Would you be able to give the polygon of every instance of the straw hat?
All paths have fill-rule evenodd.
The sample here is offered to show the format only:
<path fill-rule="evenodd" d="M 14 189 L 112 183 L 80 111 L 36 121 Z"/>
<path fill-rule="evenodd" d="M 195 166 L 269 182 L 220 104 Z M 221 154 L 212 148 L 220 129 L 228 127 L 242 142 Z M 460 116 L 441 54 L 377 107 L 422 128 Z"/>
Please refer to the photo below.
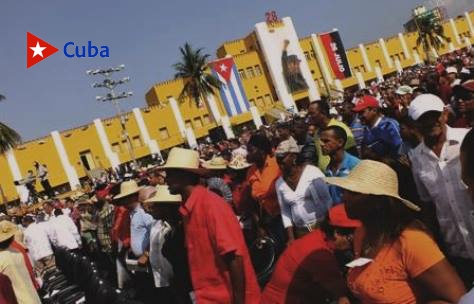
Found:
<path fill-rule="evenodd" d="M 7 240 L 14 236 L 17 231 L 17 227 L 12 223 L 10 221 L 4 220 L 0 222 L 0 242 L 6 241 Z"/>
<path fill-rule="evenodd" d="M 189 171 L 200 175 L 204 174 L 206 170 L 200 167 L 200 161 L 198 152 L 193 150 L 175 147 L 170 150 L 167 161 L 166 161 L 165 165 L 159 168 L 163 170 L 174 169 Z"/>
<path fill-rule="evenodd" d="M 120 184 L 120 193 L 115 196 L 114 197 L 113 199 L 115 200 L 123 198 L 136 193 L 143 188 L 141 187 L 139 187 L 136 181 L 132 180 L 128 180 L 130 181 L 125 181 Z"/>
<path fill-rule="evenodd" d="M 215 157 L 214 157 L 210 160 L 205 162 L 204 161 L 202 165 L 205 169 L 212 170 L 223 170 L 227 169 L 227 165 L 228 163 L 223 157 L 219 156 Z"/>
<path fill-rule="evenodd" d="M 183 201 L 181 195 L 174 195 L 170 194 L 169 189 L 167 185 L 159 185 L 157 186 L 156 187 L 156 191 L 154 195 L 150 198 L 146 200 L 145 199 L 145 203 L 174 203 L 179 204 Z"/>
<path fill-rule="evenodd" d="M 235 170 L 241 170 L 249 168 L 253 164 L 248 163 L 246 159 L 243 155 L 239 154 L 236 155 L 236 156 L 232 158 L 228 165 L 229 168 Z"/>
<path fill-rule="evenodd" d="M 389 196 L 399 200 L 409 208 L 416 211 L 420 211 L 419 207 L 413 203 L 400 197 L 398 191 L 398 180 L 396 172 L 384 163 L 370 160 L 362 160 L 348 175 L 347 177 L 332 177 L 326 178 L 326 182 L 332 185 L 335 185 L 347 190 L 364 194 Z"/>

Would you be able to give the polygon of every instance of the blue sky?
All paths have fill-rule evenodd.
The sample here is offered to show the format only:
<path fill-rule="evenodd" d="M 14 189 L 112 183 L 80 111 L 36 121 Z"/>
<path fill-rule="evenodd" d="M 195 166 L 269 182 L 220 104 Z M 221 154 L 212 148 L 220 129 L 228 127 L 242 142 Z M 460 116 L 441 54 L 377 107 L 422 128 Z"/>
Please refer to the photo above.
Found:
<path fill-rule="evenodd" d="M 114 111 L 111 105 L 96 101 L 94 97 L 102 91 L 89 86 L 95 80 L 84 73 L 88 69 L 126 64 L 126 71 L 118 76 L 130 76 L 132 81 L 123 88 L 134 91 L 134 96 L 123 102 L 123 109 L 129 109 L 146 105 L 144 95 L 153 84 L 174 77 L 171 65 L 178 60 L 178 47 L 188 41 L 195 46 L 204 47 L 213 57 L 217 47 L 224 41 L 243 37 L 251 31 L 254 24 L 264 20 L 264 12 L 275 9 L 280 17 L 292 16 L 299 37 L 336 28 L 340 30 L 346 49 L 360 42 L 367 42 L 402 31 L 402 26 L 416 2 L 412 0 L 304 0 L 292 1 L 274 0 L 234 1 L 226 0 L 174 1 L 86 0 L 77 1 L 47 0 L 38 1 L 12 0 L 3 0 L 0 21 L 0 93 L 6 95 L 7 100 L 0 104 L 0 120 L 19 131 L 24 140 L 46 135 L 53 130 L 63 130 L 91 122 L 95 118 L 113 116 Z M 58 47 L 60 52 L 31 68 L 26 70 L 26 35 L 27 31 Z M 107 45 L 110 50 L 110 58 L 68 58 L 62 54 L 62 46 L 71 40 L 77 45 L 86 45 L 89 40 L 96 46 Z M 455 16 L 467 9 L 474 9 L 471 0 L 445 0 L 450 15 Z"/>

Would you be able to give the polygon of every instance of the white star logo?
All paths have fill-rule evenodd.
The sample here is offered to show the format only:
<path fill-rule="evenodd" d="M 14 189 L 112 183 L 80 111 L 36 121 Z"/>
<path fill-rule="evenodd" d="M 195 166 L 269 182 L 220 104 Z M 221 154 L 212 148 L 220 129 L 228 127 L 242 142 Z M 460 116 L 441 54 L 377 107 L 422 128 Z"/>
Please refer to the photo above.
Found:
<path fill-rule="evenodd" d="M 41 47 L 38 41 L 35 47 L 30 47 L 34 52 L 33 56 L 31 57 L 35 57 L 37 55 L 41 55 L 39 56 L 44 57 L 42 52 L 43 52 L 44 49 L 46 49 L 46 47 Z"/>
<path fill-rule="evenodd" d="M 225 64 L 221 64 L 220 67 L 221 72 L 223 72 L 227 71 L 228 68 Z"/>

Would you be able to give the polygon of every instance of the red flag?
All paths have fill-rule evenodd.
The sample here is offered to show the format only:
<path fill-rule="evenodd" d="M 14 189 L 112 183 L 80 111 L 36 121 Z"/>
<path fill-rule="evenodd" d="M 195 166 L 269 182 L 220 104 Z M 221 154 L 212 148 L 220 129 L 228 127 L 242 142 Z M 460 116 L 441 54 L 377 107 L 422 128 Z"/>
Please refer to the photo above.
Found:
<path fill-rule="evenodd" d="M 351 77 L 351 72 L 348 61 L 343 44 L 338 31 L 334 31 L 328 33 L 320 34 L 319 36 L 328 57 L 329 62 L 332 69 L 337 79 L 343 79 Z"/>
<path fill-rule="evenodd" d="M 28 32 L 27 33 L 27 69 L 34 65 L 52 55 L 58 51 L 58 48 L 57 48 L 43 40 Z"/>

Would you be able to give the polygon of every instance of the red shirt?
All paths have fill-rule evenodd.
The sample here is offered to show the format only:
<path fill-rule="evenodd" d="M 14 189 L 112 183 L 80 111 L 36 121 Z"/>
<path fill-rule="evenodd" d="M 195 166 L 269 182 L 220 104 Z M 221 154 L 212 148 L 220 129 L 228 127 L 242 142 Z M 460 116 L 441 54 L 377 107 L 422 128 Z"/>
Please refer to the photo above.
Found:
<path fill-rule="evenodd" d="M 229 270 L 223 259 L 224 255 L 233 252 L 237 255 L 242 257 L 245 277 L 245 303 L 259 303 L 260 291 L 245 242 L 237 219 L 230 206 L 220 197 L 203 186 L 197 186 L 180 210 L 184 220 L 185 238 L 185 243 L 187 250 L 192 284 L 197 303 L 232 303 L 232 288 Z"/>
<path fill-rule="evenodd" d="M 39 284 L 36 280 L 35 276 L 33 272 L 33 268 L 29 257 L 25 248 L 21 244 L 14 240 L 11 244 L 10 247 L 11 247 L 22 254 L 28 271 L 30 276 L 32 280 L 32 282 L 36 290 L 40 288 Z"/>
<path fill-rule="evenodd" d="M 131 222 L 129 212 L 127 208 L 123 206 L 117 206 L 115 211 L 112 230 L 111 235 L 112 240 L 116 242 L 120 240 L 122 242 L 123 246 L 127 248 L 130 247 L 130 226 Z"/>
<path fill-rule="evenodd" d="M 290 303 L 294 304 L 305 303 L 326 303 L 325 299 L 328 295 L 337 298 L 347 294 L 347 290 L 345 281 L 339 268 L 335 257 L 326 243 L 324 234 L 319 230 L 315 231 L 293 242 L 283 253 L 280 257 L 270 280 L 266 286 L 262 294 L 262 304 L 269 304 Z"/>
<path fill-rule="evenodd" d="M 250 212 L 252 208 L 253 199 L 251 196 L 251 189 L 248 181 L 245 180 L 239 183 L 234 183 L 230 184 L 232 191 L 232 195 L 234 207 L 237 215 L 241 216 L 246 214 Z"/>

